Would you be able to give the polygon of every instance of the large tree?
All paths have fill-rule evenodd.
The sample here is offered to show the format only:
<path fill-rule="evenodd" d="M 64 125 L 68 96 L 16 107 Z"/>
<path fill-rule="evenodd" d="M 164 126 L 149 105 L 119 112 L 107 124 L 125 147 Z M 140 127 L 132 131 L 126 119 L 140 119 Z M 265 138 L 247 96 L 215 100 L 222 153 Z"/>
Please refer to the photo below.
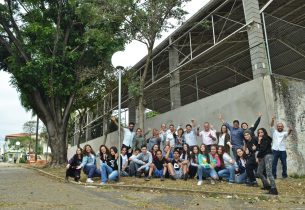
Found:
<path fill-rule="evenodd" d="M 145 107 L 144 94 L 144 87 L 148 71 L 150 67 L 153 54 L 153 50 L 156 40 L 161 37 L 162 33 L 174 27 L 173 21 L 177 21 L 180 22 L 186 13 L 183 9 L 184 3 L 191 1 L 189 0 L 142 0 L 138 1 L 132 0 L 123 0 L 119 1 L 115 0 L 107 0 L 108 11 L 113 14 L 114 19 L 116 16 L 119 20 L 124 19 L 123 26 L 128 37 L 138 41 L 146 45 L 147 53 L 144 69 L 139 76 L 138 82 L 136 92 L 133 85 L 133 92 L 138 104 L 138 119 L 139 127 L 144 128 Z"/>
<path fill-rule="evenodd" d="M 73 109 L 73 104 L 77 97 L 81 97 L 83 90 L 97 80 L 103 83 L 103 79 L 109 75 L 112 69 L 110 63 L 112 54 L 123 46 L 124 39 L 120 35 L 120 21 L 113 22 L 100 11 L 104 4 L 97 0 L 85 0 L 81 1 L 69 0 L 4 0 L 5 4 L 0 4 L 0 68 L 12 73 L 12 83 L 20 92 L 23 105 L 34 110 L 47 129 L 53 156 L 53 165 L 62 164 L 66 161 L 66 130 L 70 114 Z"/>

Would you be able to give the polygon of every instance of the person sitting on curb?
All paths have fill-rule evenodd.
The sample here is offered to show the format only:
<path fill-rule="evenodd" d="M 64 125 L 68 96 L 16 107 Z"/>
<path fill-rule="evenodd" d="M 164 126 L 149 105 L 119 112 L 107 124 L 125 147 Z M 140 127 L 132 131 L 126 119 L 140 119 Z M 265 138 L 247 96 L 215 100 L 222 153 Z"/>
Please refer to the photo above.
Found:
<path fill-rule="evenodd" d="M 161 181 L 164 181 L 165 176 L 168 170 L 171 179 L 176 180 L 174 177 L 174 170 L 172 164 L 167 162 L 163 156 L 162 157 L 162 152 L 161 150 L 157 150 L 156 154 L 157 158 L 158 159 L 154 160 L 152 164 L 150 164 L 150 167 L 148 177 L 144 180 L 149 181 L 151 180 L 152 174 L 157 178 L 161 178 Z"/>
<path fill-rule="evenodd" d="M 87 174 L 87 178 L 88 177 L 86 181 L 87 183 L 91 183 L 95 182 L 91 179 L 94 177 L 99 177 L 101 176 L 101 172 L 96 166 L 96 155 L 91 146 L 87 144 L 87 145 L 84 146 L 83 153 L 82 164 L 75 169 L 79 169 L 83 168 L 85 174 Z"/>
<path fill-rule="evenodd" d="M 149 172 L 149 167 L 152 162 L 152 155 L 147 149 L 146 145 L 142 145 L 141 149 L 141 153 L 136 156 L 132 157 L 131 156 L 131 160 L 129 168 L 129 172 L 130 176 L 137 176 L 140 178 L 143 172 L 146 174 Z"/>
<path fill-rule="evenodd" d="M 101 180 L 102 180 L 101 184 L 103 185 L 107 183 L 108 179 L 112 181 L 116 181 L 117 180 L 119 175 L 118 172 L 118 166 L 117 162 L 118 158 L 118 149 L 115 147 L 111 147 L 110 150 L 110 154 L 109 158 L 107 158 L 105 162 L 101 164 Z"/>
<path fill-rule="evenodd" d="M 180 159 L 180 155 L 179 150 L 175 150 L 174 153 L 174 157 L 172 161 L 171 162 L 172 166 L 173 164 L 174 174 L 174 178 L 177 179 L 183 179 L 186 172 L 184 171 L 183 170 L 183 165 L 181 160 Z"/>
<path fill-rule="evenodd" d="M 74 177 L 75 182 L 79 182 L 80 178 L 81 170 L 76 168 L 81 165 L 83 156 L 81 148 L 77 148 L 76 153 L 69 161 L 66 167 L 67 168 L 66 173 L 66 181 L 68 181 L 68 177 Z"/>

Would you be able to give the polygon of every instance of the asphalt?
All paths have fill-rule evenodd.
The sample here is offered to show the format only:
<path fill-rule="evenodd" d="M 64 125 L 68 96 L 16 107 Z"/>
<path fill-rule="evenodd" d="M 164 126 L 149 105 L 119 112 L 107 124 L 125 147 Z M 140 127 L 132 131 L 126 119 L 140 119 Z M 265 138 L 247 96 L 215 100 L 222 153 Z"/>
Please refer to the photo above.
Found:
<path fill-rule="evenodd" d="M 8 164 L 0 163 L 0 209 L 29 209 L 33 210 L 48 209 L 122 209 L 195 209 L 280 209 L 305 209 L 304 205 L 299 205 L 288 203 L 279 203 L 275 200 L 265 201 L 245 200 L 235 199 L 231 197 L 218 197 L 217 195 L 209 197 L 198 194 L 177 193 L 171 192 L 167 193 L 150 190 L 131 190 L 104 188 L 93 186 L 87 186 L 64 183 L 54 179 L 44 176 L 32 170 Z"/>

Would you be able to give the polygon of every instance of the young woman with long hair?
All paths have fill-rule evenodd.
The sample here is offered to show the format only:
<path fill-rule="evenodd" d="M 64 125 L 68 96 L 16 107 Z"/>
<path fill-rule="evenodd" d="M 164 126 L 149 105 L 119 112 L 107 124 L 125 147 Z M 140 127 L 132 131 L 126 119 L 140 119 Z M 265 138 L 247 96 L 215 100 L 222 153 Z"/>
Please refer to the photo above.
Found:
<path fill-rule="evenodd" d="M 182 163 L 182 167 L 183 171 L 185 171 L 183 179 L 186 180 L 188 179 L 188 172 L 190 160 L 190 148 L 188 144 L 186 143 L 184 143 L 182 147 L 182 151 L 180 157 L 180 159 Z"/>
<path fill-rule="evenodd" d="M 101 184 L 103 185 L 107 183 L 108 179 L 112 181 L 116 181 L 118 178 L 118 166 L 117 162 L 118 158 L 118 149 L 115 147 L 111 147 L 110 149 L 110 153 L 109 158 L 107 157 L 106 161 L 102 163 L 101 164 L 101 177 L 102 181 Z"/>
<path fill-rule="evenodd" d="M 222 125 L 220 131 L 221 132 L 216 132 L 216 133 L 218 140 L 218 144 L 216 145 L 225 147 L 225 151 L 229 154 L 230 154 L 230 149 L 231 149 L 229 145 L 230 145 L 230 138 L 231 138 L 226 125 Z"/>
<path fill-rule="evenodd" d="M 196 176 L 198 168 L 198 156 L 200 153 L 200 149 L 198 145 L 195 145 L 192 150 L 192 152 L 190 156 L 189 174 L 190 179 L 191 178 L 194 178 Z"/>
<path fill-rule="evenodd" d="M 263 183 L 263 189 L 268 190 L 269 190 L 269 194 L 278 195 L 278 192 L 276 186 L 274 177 L 272 173 L 273 154 L 272 153 L 272 139 L 264 128 L 260 128 L 257 132 L 258 138 L 258 147 L 259 147 L 257 156 L 258 160 L 258 174 Z M 267 176 L 268 177 L 266 178 L 264 174 L 264 169 L 266 172 Z M 269 183 L 267 179 L 268 178 L 269 179 Z"/>
<path fill-rule="evenodd" d="M 218 171 L 218 176 L 226 179 L 230 183 L 234 183 L 235 181 L 235 167 L 236 169 L 235 161 L 226 151 L 224 146 L 218 146 L 217 154 L 218 154 L 221 164 L 221 170 Z"/>
<path fill-rule="evenodd" d="M 81 148 L 77 148 L 76 153 L 68 162 L 67 166 L 65 167 L 67 168 L 66 173 L 66 179 L 68 182 L 68 177 L 73 177 L 76 182 L 78 182 L 80 178 L 81 170 L 76 168 L 81 165 L 83 156 Z"/>
<path fill-rule="evenodd" d="M 246 157 L 247 157 L 245 152 L 242 148 L 238 148 L 236 152 L 237 152 L 237 156 L 236 161 L 237 165 L 236 172 L 237 173 L 236 175 L 235 182 L 238 184 L 242 184 L 246 183 L 247 178 L 246 167 L 247 160 Z"/>
<path fill-rule="evenodd" d="M 91 179 L 94 177 L 99 177 L 101 176 L 101 172 L 100 171 L 96 166 L 96 155 L 94 151 L 90 145 L 88 144 L 87 143 L 84 147 L 83 152 L 83 156 L 81 165 L 76 168 L 79 169 L 83 168 L 86 175 L 87 173 L 87 177 L 88 177 L 86 181 L 87 183 L 91 183 L 95 182 Z"/>

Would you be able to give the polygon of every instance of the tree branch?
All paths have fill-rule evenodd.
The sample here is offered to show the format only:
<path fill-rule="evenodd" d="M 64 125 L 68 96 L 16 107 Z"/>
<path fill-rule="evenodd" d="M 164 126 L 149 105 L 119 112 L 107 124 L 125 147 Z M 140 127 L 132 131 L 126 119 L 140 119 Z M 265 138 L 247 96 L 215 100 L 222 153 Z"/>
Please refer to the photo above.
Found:
<path fill-rule="evenodd" d="M 0 43 L 5 47 L 8 52 L 12 55 L 13 53 L 12 49 L 5 39 L 1 36 L 0 37 Z"/>
<path fill-rule="evenodd" d="M 22 44 L 20 42 L 14 35 L 10 30 L 9 27 L 5 21 L 5 20 L 0 17 L 0 23 L 3 27 L 3 28 L 9 37 L 9 38 L 14 44 L 22 56 L 25 61 L 27 62 L 29 61 L 29 57 L 28 56 L 22 47 Z"/>
<path fill-rule="evenodd" d="M 17 25 L 15 20 L 13 16 L 13 11 L 11 6 L 12 4 L 11 0 L 7 0 L 8 8 L 9 8 L 10 20 L 12 22 L 12 26 L 17 38 L 20 39 L 21 39 L 21 36 L 19 28 Z"/>
<path fill-rule="evenodd" d="M 60 31 L 61 17 L 61 13 L 62 5 L 61 1 L 58 1 L 58 9 L 57 16 L 56 31 L 56 37 L 54 41 L 53 54 L 53 56 L 56 56 L 58 45 L 60 35 Z"/>
<path fill-rule="evenodd" d="M 67 122 L 67 121 L 69 118 L 70 113 L 72 105 L 73 105 L 73 102 L 75 97 L 75 93 L 73 93 L 69 98 L 64 111 L 63 120 L 64 123 Z"/>

